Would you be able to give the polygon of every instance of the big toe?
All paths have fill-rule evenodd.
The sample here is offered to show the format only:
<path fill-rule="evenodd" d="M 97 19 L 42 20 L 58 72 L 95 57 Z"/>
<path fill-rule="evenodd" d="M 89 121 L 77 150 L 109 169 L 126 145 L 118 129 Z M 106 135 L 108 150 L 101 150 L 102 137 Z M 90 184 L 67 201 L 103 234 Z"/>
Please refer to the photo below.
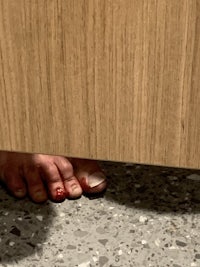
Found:
<path fill-rule="evenodd" d="M 80 159 L 72 159 L 70 160 L 74 168 L 74 173 L 78 180 L 82 188 L 83 192 L 91 194 L 99 193 L 105 190 L 105 189 L 107 185 L 107 180 L 105 175 L 98 164 L 97 161 L 92 160 Z"/>

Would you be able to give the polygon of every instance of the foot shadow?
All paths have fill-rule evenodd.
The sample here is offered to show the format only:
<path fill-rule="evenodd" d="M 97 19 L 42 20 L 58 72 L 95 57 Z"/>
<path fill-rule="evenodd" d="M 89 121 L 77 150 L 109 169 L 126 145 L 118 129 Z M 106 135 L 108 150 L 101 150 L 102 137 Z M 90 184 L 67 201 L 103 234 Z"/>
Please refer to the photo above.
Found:
<path fill-rule="evenodd" d="M 120 204 L 141 209 L 146 209 L 159 212 L 158 213 L 200 213 L 200 181 L 192 179 L 198 179 L 198 175 L 196 178 L 193 174 L 200 175 L 200 170 L 183 169 L 166 167 L 152 166 L 113 162 L 107 162 L 103 161 L 99 163 L 107 175 L 109 183 L 105 198 L 118 202 Z"/>
<path fill-rule="evenodd" d="M 0 263 L 3 264 L 9 263 L 17 264 L 21 260 L 35 253 L 35 258 L 39 260 L 40 256 L 42 252 L 42 245 L 47 238 L 49 230 L 48 230 L 52 223 L 52 218 L 55 216 L 53 208 L 49 202 L 41 205 L 32 203 L 29 199 L 18 200 L 8 195 L 6 191 L 0 186 Z"/>

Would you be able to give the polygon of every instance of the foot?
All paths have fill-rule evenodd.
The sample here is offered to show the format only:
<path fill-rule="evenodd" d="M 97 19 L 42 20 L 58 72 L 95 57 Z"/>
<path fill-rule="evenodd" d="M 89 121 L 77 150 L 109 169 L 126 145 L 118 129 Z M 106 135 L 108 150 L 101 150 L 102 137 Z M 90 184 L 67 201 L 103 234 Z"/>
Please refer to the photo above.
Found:
<path fill-rule="evenodd" d="M 70 159 L 59 156 L 53 156 L 38 154 L 30 154 L 0 151 L 0 179 L 6 186 L 9 191 L 17 198 L 23 198 L 28 194 L 34 202 L 40 203 L 45 201 L 49 198 L 54 201 L 61 202 L 66 198 L 70 198 L 72 199 L 80 197 L 84 193 L 98 193 L 102 191 L 106 188 L 106 178 L 96 161 L 80 159 Z"/>

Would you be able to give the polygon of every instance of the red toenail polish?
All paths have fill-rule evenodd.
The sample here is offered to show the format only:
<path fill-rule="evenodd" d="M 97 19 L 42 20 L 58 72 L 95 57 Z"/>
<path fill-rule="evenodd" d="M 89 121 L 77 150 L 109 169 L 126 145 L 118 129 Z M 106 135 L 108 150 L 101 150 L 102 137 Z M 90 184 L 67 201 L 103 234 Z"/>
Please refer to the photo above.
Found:
<path fill-rule="evenodd" d="M 66 194 L 62 188 L 57 188 L 56 191 L 56 200 L 58 201 L 63 200 L 66 196 Z"/>

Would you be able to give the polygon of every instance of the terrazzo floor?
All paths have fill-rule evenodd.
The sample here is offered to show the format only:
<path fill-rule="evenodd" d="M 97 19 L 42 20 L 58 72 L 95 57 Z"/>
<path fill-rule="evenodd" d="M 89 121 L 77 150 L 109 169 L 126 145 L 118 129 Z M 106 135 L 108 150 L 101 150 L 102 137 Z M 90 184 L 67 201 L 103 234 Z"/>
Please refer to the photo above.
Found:
<path fill-rule="evenodd" d="M 104 195 L 97 198 L 90 199 L 84 196 L 74 201 L 67 200 L 59 204 L 50 202 L 40 205 L 31 203 L 29 199 L 17 200 L 7 194 L 4 189 L 0 186 L 0 266 L 39 267 L 92 267 L 96 266 L 123 267 L 144 267 L 148 266 L 157 267 L 179 267 L 200 266 L 200 171 L 168 168 L 123 163 L 101 162 L 102 166 L 107 174 L 109 181 L 109 186 Z"/>

